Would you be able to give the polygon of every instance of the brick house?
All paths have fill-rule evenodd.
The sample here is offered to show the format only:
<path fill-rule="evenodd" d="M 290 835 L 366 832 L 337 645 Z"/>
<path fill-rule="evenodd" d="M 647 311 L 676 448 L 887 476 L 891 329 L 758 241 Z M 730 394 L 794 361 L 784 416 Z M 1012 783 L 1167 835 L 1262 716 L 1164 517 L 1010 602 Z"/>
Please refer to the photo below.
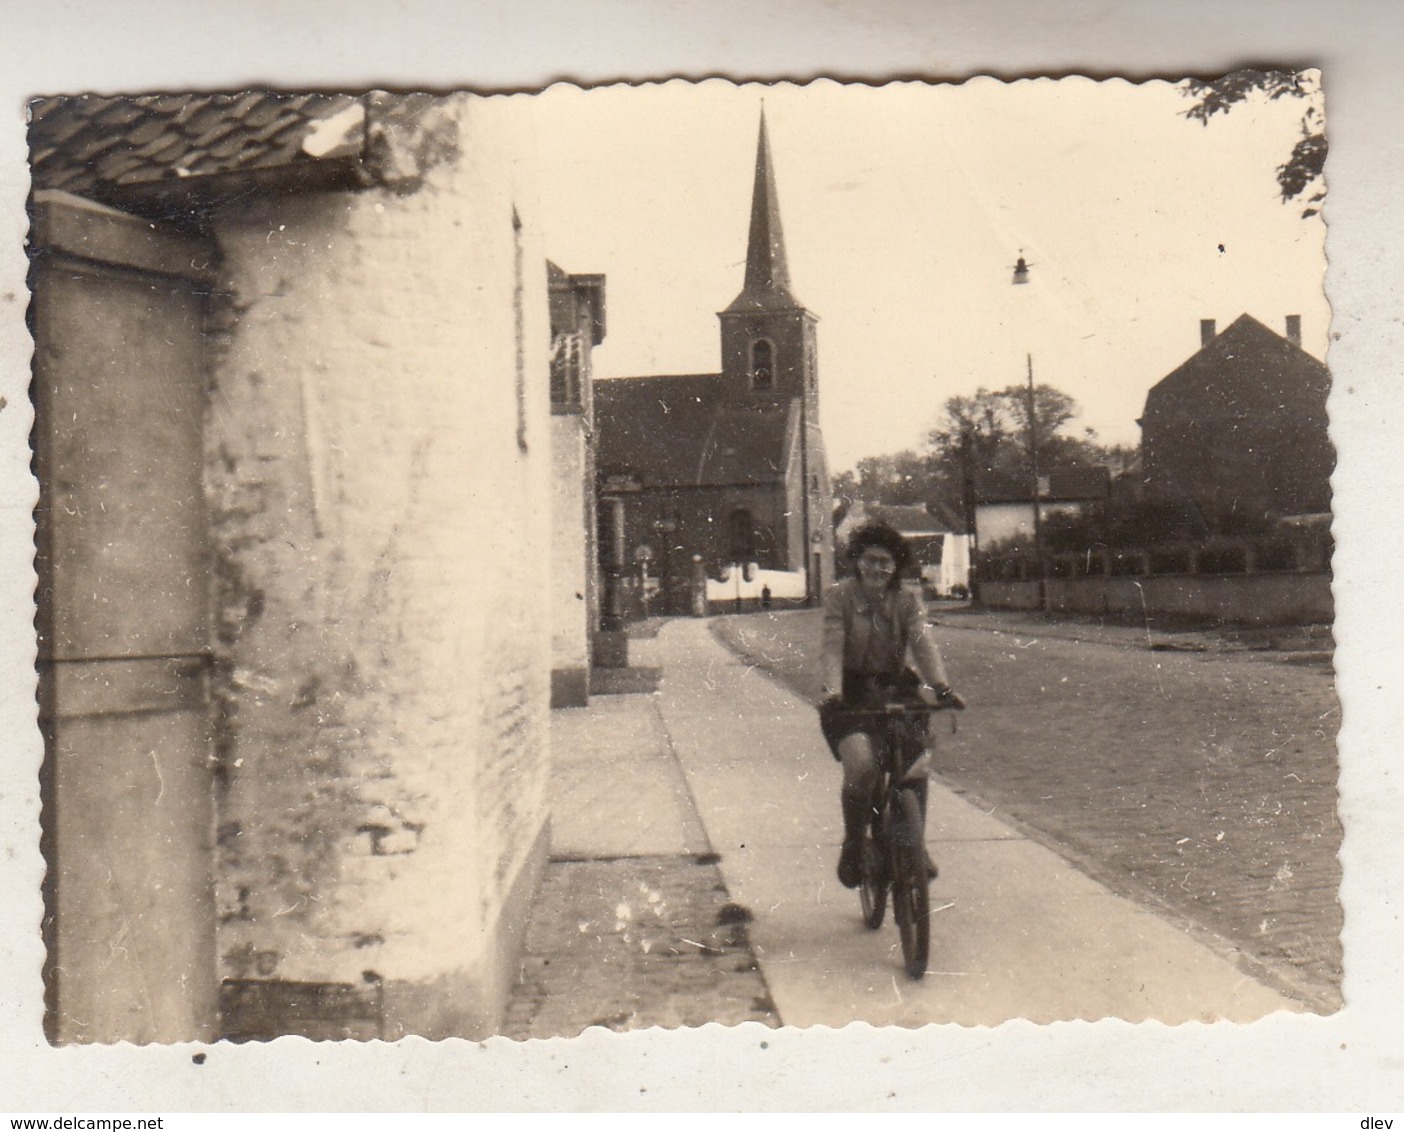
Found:
<path fill-rule="evenodd" d="M 39 99 L 31 109 L 32 255 L 41 689 L 49 1038 L 57 1042 L 166 1041 L 299 1033 L 315 1037 L 481 1036 L 493 1032 L 514 973 L 516 945 L 548 849 L 548 705 L 552 663 L 552 453 L 550 289 L 534 211 L 529 111 L 520 100 L 472 97 L 245 94 Z"/>
<path fill-rule="evenodd" d="M 665 611 L 688 612 L 699 567 L 715 577 L 731 562 L 754 562 L 763 569 L 790 572 L 801 577 L 801 591 L 814 598 L 833 578 L 830 482 L 818 412 L 816 319 L 792 293 L 765 118 L 759 130 L 744 285 L 736 299 L 720 313 L 721 373 L 620 378 L 596 381 L 595 395 L 601 502 L 615 517 L 626 560 L 659 581 Z"/>
<path fill-rule="evenodd" d="M 1201 349 L 1150 389 L 1140 423 L 1145 484 L 1148 495 L 1184 503 L 1200 510 L 1211 527 L 1228 516 L 1255 517 L 1324 513 L 1330 510 L 1330 479 L 1335 457 L 1328 431 L 1326 403 L 1330 385 L 1327 366 L 1301 349 L 1300 319 L 1290 315 L 1281 336 L 1245 313 L 1220 334 L 1211 319 L 1201 322 Z"/>

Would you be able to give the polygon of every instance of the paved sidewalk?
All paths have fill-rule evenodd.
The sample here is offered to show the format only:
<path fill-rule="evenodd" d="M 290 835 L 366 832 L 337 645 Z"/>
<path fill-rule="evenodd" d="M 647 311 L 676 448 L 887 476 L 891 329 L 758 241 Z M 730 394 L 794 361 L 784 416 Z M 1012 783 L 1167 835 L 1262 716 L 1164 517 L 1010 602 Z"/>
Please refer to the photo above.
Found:
<path fill-rule="evenodd" d="M 705 621 L 677 620 L 635 649 L 639 662 L 663 668 L 658 709 L 732 898 L 755 914 L 749 937 L 781 1020 L 786 1025 L 921 1024 L 937 1021 L 986 1026 L 1021 1017 L 1040 1022 L 1107 1017 L 1164 1021 L 1252 1020 L 1274 1011 L 1302 1008 L 1243 972 L 1214 941 L 1193 937 L 1160 916 L 1105 889 L 1058 856 L 933 783 L 927 839 L 943 873 L 932 889 L 933 939 L 931 971 L 919 984 L 904 978 L 894 927 L 868 932 L 859 921 L 857 896 L 838 885 L 833 873 L 841 831 L 837 800 L 838 770 L 824 746 L 812 708 L 761 670 L 738 659 L 714 639 Z"/>
<path fill-rule="evenodd" d="M 645 694 L 595 695 L 587 708 L 558 709 L 551 712 L 552 776 L 552 857 L 556 859 L 592 859 L 658 855 L 694 855 L 708 853 L 711 848 L 659 714 L 657 695 Z"/>
<path fill-rule="evenodd" d="M 749 945 L 748 916 L 731 902 L 661 719 L 657 695 L 647 692 L 595 696 L 588 708 L 552 711 L 552 852 L 527 931 L 519 976 L 504 1019 L 502 1034 L 515 1039 L 575 1036 L 593 1025 L 614 1029 L 778 1022 Z"/>
<path fill-rule="evenodd" d="M 943 872 L 932 888 L 933 938 L 930 971 L 921 983 L 906 979 L 892 917 L 877 933 L 862 927 L 856 894 L 839 886 L 833 872 L 842 830 L 837 802 L 839 772 L 822 741 L 812 706 L 716 641 L 705 620 L 673 620 L 654 638 L 630 642 L 633 663 L 662 669 L 658 692 L 593 697 L 589 708 L 553 711 L 553 856 L 529 927 L 519 982 L 502 1032 L 514 1038 L 571 1036 L 594 1024 L 619 1029 L 760 1021 L 772 1025 L 997 1024 L 1009 1020 L 1249 1021 L 1278 1010 L 1303 1008 L 1240 970 L 1223 942 L 1182 928 L 1092 880 L 1056 854 L 933 782 L 927 840 Z"/>

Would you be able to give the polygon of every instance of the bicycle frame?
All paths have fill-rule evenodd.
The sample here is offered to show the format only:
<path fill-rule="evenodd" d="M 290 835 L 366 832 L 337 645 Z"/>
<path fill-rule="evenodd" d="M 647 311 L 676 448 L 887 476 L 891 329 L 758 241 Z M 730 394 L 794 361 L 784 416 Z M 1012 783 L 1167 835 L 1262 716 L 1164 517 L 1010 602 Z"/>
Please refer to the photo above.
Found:
<path fill-rule="evenodd" d="M 903 766 L 903 745 L 896 731 L 901 719 L 943 711 L 950 705 L 890 704 L 883 709 L 881 735 L 873 735 L 879 767 L 870 840 L 866 842 L 860 891 L 865 925 L 874 930 L 882 925 L 889 890 L 893 897 L 894 915 L 901 935 L 906 972 L 915 980 L 924 976 L 929 952 L 929 913 L 928 880 L 924 840 L 924 808 L 914 785 L 929 775 L 932 759 L 932 744 L 929 729 L 925 735 L 921 754 Z"/>

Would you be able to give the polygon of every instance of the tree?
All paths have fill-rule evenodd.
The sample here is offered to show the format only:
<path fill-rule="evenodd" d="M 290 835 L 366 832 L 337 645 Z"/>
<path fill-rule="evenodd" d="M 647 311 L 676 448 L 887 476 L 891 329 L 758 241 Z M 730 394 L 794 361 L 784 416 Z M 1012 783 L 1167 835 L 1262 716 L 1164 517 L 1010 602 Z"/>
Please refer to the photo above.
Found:
<path fill-rule="evenodd" d="M 1276 171 L 1282 201 L 1305 200 L 1303 218 L 1315 215 L 1325 195 L 1323 176 L 1328 147 L 1324 131 L 1324 116 L 1320 107 L 1320 84 L 1315 72 L 1291 72 L 1242 70 L 1215 80 L 1187 79 L 1182 91 L 1195 102 L 1185 115 L 1207 126 L 1215 115 L 1228 112 L 1251 97 L 1260 96 L 1272 101 L 1287 97 L 1306 101 L 1301 127 L 1302 135 L 1286 161 Z"/>
<path fill-rule="evenodd" d="M 1003 462 L 1001 458 L 1009 449 L 1013 426 L 1008 405 L 1003 393 L 994 393 L 982 387 L 972 396 L 952 396 L 944 404 L 945 420 L 928 435 L 927 442 L 940 464 L 950 464 L 952 460 L 958 460 L 957 469 L 968 466 L 989 470 Z"/>
<path fill-rule="evenodd" d="M 909 449 L 894 454 L 865 457 L 858 461 L 854 470 L 841 472 L 833 480 L 833 494 L 851 502 L 861 501 L 893 505 L 918 505 L 927 503 L 931 497 L 932 466 L 930 456 Z"/>
<path fill-rule="evenodd" d="M 945 505 L 973 525 L 976 481 L 991 475 L 1027 482 L 1031 467 L 1029 443 L 1029 390 L 1025 384 L 994 391 L 981 387 L 973 394 L 950 397 L 944 404 L 942 420 L 927 436 L 925 449 L 862 458 L 853 470 L 840 472 L 833 480 L 835 499 L 894 505 Z M 1073 398 L 1049 385 L 1037 385 L 1034 390 L 1035 441 L 1041 473 L 1057 468 L 1103 465 L 1124 470 L 1134 455 L 1128 448 L 1098 445 L 1094 430 L 1084 429 L 1081 436 L 1069 434 L 1068 427 L 1080 412 Z"/>
<path fill-rule="evenodd" d="M 927 437 L 938 469 L 958 482 L 968 471 L 1025 477 L 1030 470 L 1029 387 L 1015 384 L 997 392 L 981 388 L 974 395 L 951 397 L 944 405 L 945 419 Z M 1041 468 L 1094 465 L 1105 461 L 1106 451 L 1095 442 L 1095 432 L 1086 428 L 1082 437 L 1067 435 L 1063 430 L 1080 412 L 1073 398 L 1049 385 L 1037 385 L 1034 390 L 1034 422 L 1033 439 Z"/>

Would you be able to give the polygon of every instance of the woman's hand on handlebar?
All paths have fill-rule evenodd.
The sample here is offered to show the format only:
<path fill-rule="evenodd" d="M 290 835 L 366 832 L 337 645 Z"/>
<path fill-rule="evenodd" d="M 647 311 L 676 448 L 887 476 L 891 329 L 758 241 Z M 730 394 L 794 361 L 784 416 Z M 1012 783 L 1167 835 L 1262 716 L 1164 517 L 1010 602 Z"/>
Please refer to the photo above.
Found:
<path fill-rule="evenodd" d="M 956 710 L 963 710 L 966 705 L 964 699 L 949 686 L 934 688 L 929 685 L 923 685 L 918 692 L 923 701 L 931 706 Z"/>

